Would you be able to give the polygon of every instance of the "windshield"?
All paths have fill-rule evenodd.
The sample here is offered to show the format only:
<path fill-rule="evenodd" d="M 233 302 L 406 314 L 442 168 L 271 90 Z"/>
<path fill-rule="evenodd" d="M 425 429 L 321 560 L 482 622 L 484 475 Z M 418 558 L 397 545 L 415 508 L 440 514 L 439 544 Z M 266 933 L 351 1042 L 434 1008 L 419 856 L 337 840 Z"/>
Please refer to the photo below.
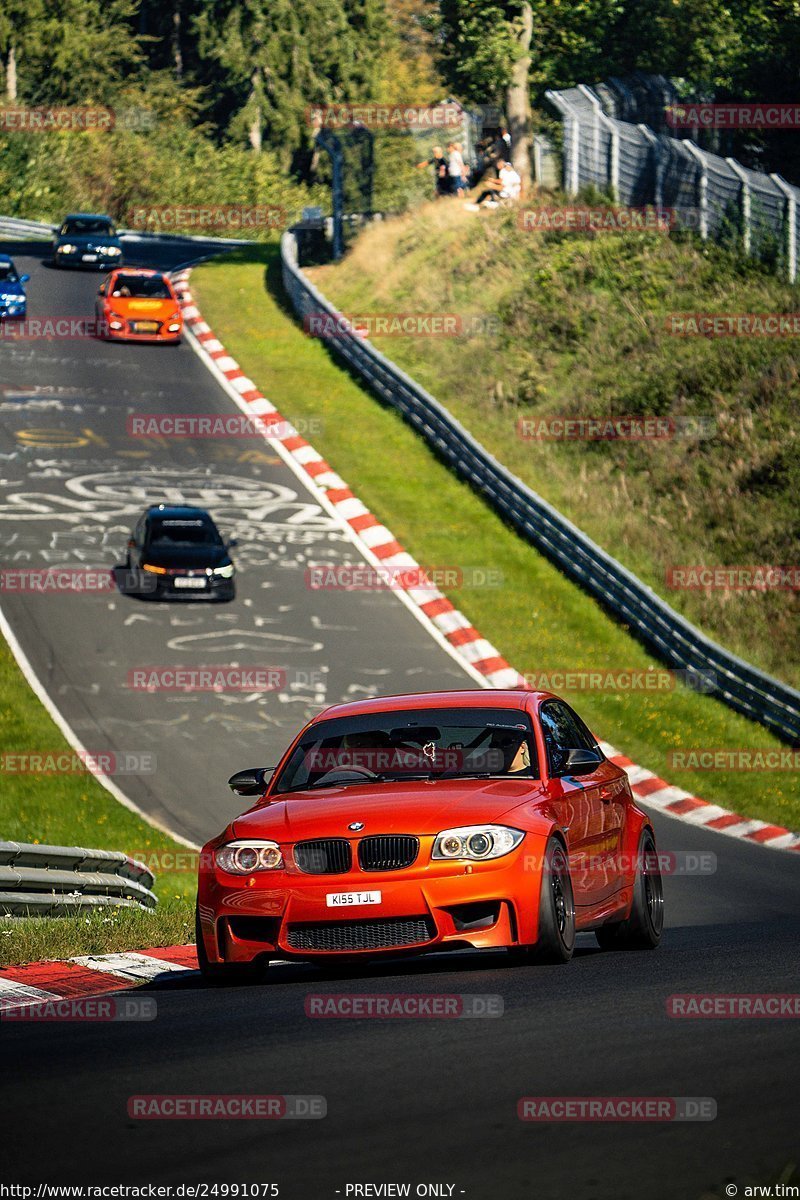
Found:
<path fill-rule="evenodd" d="M 145 277 L 130 275 L 121 275 L 116 278 L 111 296 L 116 297 L 125 297 L 163 299 L 170 299 L 171 295 L 165 280 L 161 276 Z"/>
<path fill-rule="evenodd" d="M 534 738 L 528 715 L 524 711 L 492 708 L 450 708 L 387 712 L 323 721 L 311 727 L 296 747 L 276 782 L 274 793 L 363 784 L 372 782 L 475 777 L 509 777 L 538 778 Z"/>
<path fill-rule="evenodd" d="M 162 546 L 177 545 L 222 545 L 222 539 L 216 528 L 210 521 L 201 519 L 156 519 L 151 524 L 149 544 Z"/>
<path fill-rule="evenodd" d="M 0 283 L 14 283 L 18 282 L 18 274 L 13 264 L 4 263 L 0 263 Z"/>
<path fill-rule="evenodd" d="M 68 235 L 79 236 L 94 234 L 100 234 L 111 237 L 116 237 L 115 229 L 108 221 L 97 218 L 76 218 L 64 222 L 60 230 L 62 236 Z"/>

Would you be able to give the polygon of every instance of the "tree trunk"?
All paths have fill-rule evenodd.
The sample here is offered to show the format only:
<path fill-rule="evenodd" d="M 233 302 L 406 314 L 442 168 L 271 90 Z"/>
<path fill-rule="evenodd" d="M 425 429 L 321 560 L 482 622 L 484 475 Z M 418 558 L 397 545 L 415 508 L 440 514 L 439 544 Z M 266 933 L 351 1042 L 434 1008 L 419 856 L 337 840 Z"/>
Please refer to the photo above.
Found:
<path fill-rule="evenodd" d="M 251 77 L 251 91 L 249 105 L 252 113 L 248 132 L 248 138 L 252 149 L 258 153 L 262 151 L 262 113 L 259 71 L 256 66 Z"/>
<path fill-rule="evenodd" d="M 181 43 L 182 19 L 180 5 L 180 0 L 174 0 L 172 15 L 172 33 L 171 37 L 174 72 L 177 79 L 181 80 L 183 76 L 183 60 Z"/>
<path fill-rule="evenodd" d="M 16 55 L 13 43 L 8 50 L 6 62 L 6 96 L 8 100 L 13 102 L 17 100 L 17 78 Z"/>
<path fill-rule="evenodd" d="M 529 76 L 531 61 L 530 50 L 533 32 L 533 14 L 531 4 L 524 2 L 516 34 L 520 55 L 514 63 L 510 82 L 506 92 L 506 102 L 511 148 L 512 165 L 521 177 L 523 194 L 528 190 L 531 182 L 531 113 L 529 89 Z"/>

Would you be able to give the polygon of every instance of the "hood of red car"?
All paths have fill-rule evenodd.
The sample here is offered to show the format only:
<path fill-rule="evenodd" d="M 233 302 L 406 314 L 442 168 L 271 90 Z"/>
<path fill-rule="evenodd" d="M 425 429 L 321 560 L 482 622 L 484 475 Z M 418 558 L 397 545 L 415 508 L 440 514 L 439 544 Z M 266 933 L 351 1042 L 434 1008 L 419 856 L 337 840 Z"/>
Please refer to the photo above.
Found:
<path fill-rule="evenodd" d="M 526 800 L 545 799 L 545 793 L 539 781 L 528 779 L 497 779 L 475 780 L 454 779 L 432 781 L 350 786 L 293 793 L 278 797 L 270 804 L 251 811 L 236 819 L 233 826 L 235 837 L 266 837 L 284 843 L 316 838 L 341 837 L 349 838 L 391 833 L 419 835 L 434 834 L 451 827 L 494 821 Z M 363 829 L 351 832 L 347 825 L 363 821 Z"/>

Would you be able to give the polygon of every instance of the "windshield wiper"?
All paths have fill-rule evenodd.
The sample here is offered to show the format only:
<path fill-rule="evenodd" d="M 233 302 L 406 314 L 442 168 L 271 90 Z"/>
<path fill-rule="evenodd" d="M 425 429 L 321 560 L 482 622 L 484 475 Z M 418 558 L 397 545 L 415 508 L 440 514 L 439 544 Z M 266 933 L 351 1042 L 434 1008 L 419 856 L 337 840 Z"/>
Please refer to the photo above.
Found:
<path fill-rule="evenodd" d="M 284 794 L 330 787 L 335 787 L 365 784 L 427 780 L 438 778 L 438 776 L 427 773 L 425 774 L 391 776 L 386 774 L 366 775 L 361 775 L 357 777 L 329 780 L 319 780 L 314 783 L 309 783 L 296 787 L 288 788 Z"/>
<path fill-rule="evenodd" d="M 448 779 L 460 778 L 469 779 L 501 779 L 522 777 L 523 778 L 533 778 L 530 776 L 526 776 L 521 772 L 500 772 L 478 771 L 447 771 L 437 778 Z"/>

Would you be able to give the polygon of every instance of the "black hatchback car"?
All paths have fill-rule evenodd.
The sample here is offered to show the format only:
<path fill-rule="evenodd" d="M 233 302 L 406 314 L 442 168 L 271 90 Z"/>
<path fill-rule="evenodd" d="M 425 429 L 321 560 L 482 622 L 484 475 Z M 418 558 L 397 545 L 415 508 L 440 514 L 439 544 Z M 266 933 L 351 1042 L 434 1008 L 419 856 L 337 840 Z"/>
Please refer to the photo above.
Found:
<path fill-rule="evenodd" d="M 121 240 L 110 217 L 102 214 L 76 213 L 67 216 L 56 233 L 53 244 L 52 264 L 57 267 L 82 267 L 106 270 L 123 265 L 123 252 Z"/>
<path fill-rule="evenodd" d="M 151 597 L 166 599 L 190 599 L 231 600 L 235 597 L 234 566 L 228 550 L 236 545 L 235 541 L 225 542 L 208 512 L 196 507 L 159 505 L 149 507 L 138 520 L 128 545 L 126 564 L 134 580 L 138 580 L 137 590 Z"/>

